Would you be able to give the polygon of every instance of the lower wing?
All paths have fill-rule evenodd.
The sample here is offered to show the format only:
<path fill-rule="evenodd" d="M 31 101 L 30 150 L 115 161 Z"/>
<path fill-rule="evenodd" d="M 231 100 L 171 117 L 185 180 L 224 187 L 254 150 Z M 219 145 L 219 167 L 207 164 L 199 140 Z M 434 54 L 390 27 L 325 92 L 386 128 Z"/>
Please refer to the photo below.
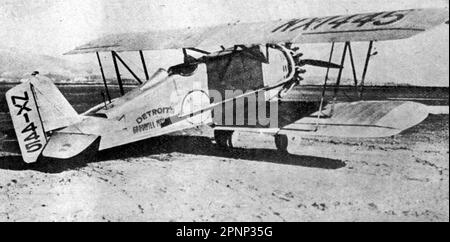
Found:
<path fill-rule="evenodd" d="M 293 134 L 302 136 L 323 136 L 338 137 L 361 138 L 368 138 L 387 137 L 396 135 L 420 123 L 428 117 L 429 112 L 425 105 L 413 102 L 397 102 L 375 101 L 360 101 L 362 102 L 329 104 L 322 113 L 316 112 L 309 117 L 303 118 L 293 123 L 282 128 L 279 133 L 282 134 Z"/>

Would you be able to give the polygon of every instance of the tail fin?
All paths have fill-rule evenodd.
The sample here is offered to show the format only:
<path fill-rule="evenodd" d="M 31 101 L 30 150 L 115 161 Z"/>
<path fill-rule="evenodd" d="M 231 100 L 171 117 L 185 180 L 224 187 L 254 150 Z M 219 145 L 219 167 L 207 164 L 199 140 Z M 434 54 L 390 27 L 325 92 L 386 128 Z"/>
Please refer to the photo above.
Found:
<path fill-rule="evenodd" d="M 49 78 L 41 77 L 34 77 L 13 88 L 6 93 L 6 97 L 10 113 L 23 158 L 26 163 L 31 163 L 36 162 L 45 147 L 47 143 L 47 132 L 71 125 L 79 120 L 79 116 L 73 108 L 56 87 Z"/>

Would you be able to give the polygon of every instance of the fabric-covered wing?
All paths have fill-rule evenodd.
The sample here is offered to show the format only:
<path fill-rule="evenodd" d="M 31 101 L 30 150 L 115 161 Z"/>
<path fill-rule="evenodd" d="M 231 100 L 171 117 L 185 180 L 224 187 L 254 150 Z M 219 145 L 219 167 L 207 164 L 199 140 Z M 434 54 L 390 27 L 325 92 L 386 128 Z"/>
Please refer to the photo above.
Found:
<path fill-rule="evenodd" d="M 113 51 L 127 51 L 172 49 L 202 47 L 267 44 L 274 44 L 286 42 L 297 43 L 317 43 L 359 41 L 378 41 L 408 38 L 443 23 L 448 20 L 449 12 L 445 9 L 411 9 L 409 10 L 358 14 L 343 16 L 335 16 L 272 21 L 255 23 L 237 23 L 205 27 L 199 27 L 175 30 L 143 32 L 139 33 L 129 33 L 110 35 L 79 47 L 66 54 L 74 54 Z"/>
<path fill-rule="evenodd" d="M 395 135 L 420 123 L 428 117 L 429 113 L 427 107 L 423 104 L 412 102 L 362 101 L 363 102 L 346 103 L 330 104 L 324 111 L 319 120 L 317 117 L 318 113 L 312 114 L 316 117 L 309 117 L 303 118 L 294 123 L 282 128 L 279 134 L 294 134 L 302 136 L 320 136 L 337 137 L 360 138 L 370 138 L 387 137 Z"/>

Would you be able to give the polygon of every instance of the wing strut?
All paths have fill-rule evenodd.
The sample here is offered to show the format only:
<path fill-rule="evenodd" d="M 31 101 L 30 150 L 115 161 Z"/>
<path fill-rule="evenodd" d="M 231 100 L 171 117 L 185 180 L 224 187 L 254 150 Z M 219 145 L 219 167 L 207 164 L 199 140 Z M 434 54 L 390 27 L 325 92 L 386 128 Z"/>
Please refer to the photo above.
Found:
<path fill-rule="evenodd" d="M 143 83 L 140 79 L 131 69 L 125 62 L 118 54 L 117 52 L 113 51 L 112 52 L 115 59 L 116 57 L 130 73 L 136 80 L 137 82 L 138 80 L 139 84 L 143 84 Z"/>
<path fill-rule="evenodd" d="M 143 67 L 144 73 L 145 73 L 146 81 L 148 81 L 150 79 L 147 67 L 145 60 L 145 58 L 142 50 L 139 51 Z"/>
<path fill-rule="evenodd" d="M 353 52 L 351 47 L 351 43 L 349 42 L 345 43 L 347 44 L 350 58 L 352 70 L 353 77 L 354 79 L 354 84 L 357 91 L 358 84 L 358 80 L 356 70 L 353 54 Z"/>
<path fill-rule="evenodd" d="M 123 87 L 123 83 L 121 77 L 120 70 L 117 62 L 116 55 L 114 51 L 112 51 L 112 57 L 114 65 L 117 78 L 119 86 L 120 92 L 122 96 L 125 95 L 124 89 Z"/>
<path fill-rule="evenodd" d="M 344 48 L 342 56 L 341 65 L 342 67 L 345 65 L 345 61 L 347 54 L 347 50 L 349 53 L 350 59 L 355 88 L 355 92 L 358 93 L 359 99 L 362 99 L 363 96 L 364 86 L 365 81 L 371 56 L 375 55 L 376 54 L 372 54 L 373 45 L 374 41 L 370 41 L 364 68 L 361 82 L 358 89 L 358 78 L 356 70 L 355 62 L 351 45 L 351 42 L 346 42 Z M 334 91 L 334 95 L 333 99 L 335 102 L 337 98 L 337 94 L 341 83 L 343 68 L 340 68 L 335 87 Z"/>
<path fill-rule="evenodd" d="M 358 81 L 353 53 L 350 42 L 346 42 L 344 46 L 343 55 L 342 53 L 341 62 L 339 72 L 334 90 L 333 105 L 330 112 L 329 116 L 332 116 L 334 108 L 334 104 L 336 103 L 337 99 L 337 95 L 340 85 L 344 68 L 346 56 L 347 56 L 347 51 L 349 52 L 354 82 L 356 90 L 358 90 Z M 333 54 L 334 52 L 335 42 L 333 42 L 330 53 L 329 61 L 324 83 L 320 105 L 320 108 L 318 114 L 316 125 L 316 130 L 318 127 L 320 118 L 325 115 L 322 113 L 323 109 L 324 101 L 326 94 L 327 83 L 329 76 L 330 67 L 332 63 Z M 363 79 L 361 84 L 363 85 L 364 81 L 367 71 L 368 62 L 370 57 L 373 41 L 372 41 L 369 48 L 369 52 L 368 57 L 366 60 L 366 66 L 364 70 Z"/>
<path fill-rule="evenodd" d="M 329 78 L 330 66 L 331 68 L 330 64 L 327 68 L 327 71 L 325 77 L 322 93 L 321 99 L 320 106 L 317 118 L 316 126 L 316 130 L 318 129 L 319 125 L 320 117 L 321 119 L 324 103 L 324 101 L 326 93 L 327 83 Z M 332 63 L 333 53 L 334 55 L 335 42 L 332 42 L 330 54 L 329 60 L 329 64 Z"/>
<path fill-rule="evenodd" d="M 366 76 L 367 75 L 368 67 L 370 60 L 371 56 L 373 55 L 372 53 L 373 45 L 374 41 L 370 41 L 368 50 L 367 54 L 364 68 L 361 83 L 360 85 L 359 96 L 361 100 L 363 97 L 364 88 Z"/>
<path fill-rule="evenodd" d="M 100 58 L 99 52 L 96 52 L 97 58 L 99 65 L 102 77 L 104 84 L 107 97 L 109 101 L 109 103 L 113 102 L 111 101 L 111 97 L 109 91 L 106 79 L 104 72 L 103 66 Z"/>
<path fill-rule="evenodd" d="M 333 100 L 336 101 L 337 95 L 340 85 L 344 68 L 340 68 L 342 69 L 339 69 L 338 78 L 337 76 L 336 84 L 334 90 L 334 96 Z M 346 59 L 347 51 L 349 46 L 349 42 L 346 42 L 344 48 L 341 61 L 341 67 L 344 67 L 345 65 L 345 57 Z"/>

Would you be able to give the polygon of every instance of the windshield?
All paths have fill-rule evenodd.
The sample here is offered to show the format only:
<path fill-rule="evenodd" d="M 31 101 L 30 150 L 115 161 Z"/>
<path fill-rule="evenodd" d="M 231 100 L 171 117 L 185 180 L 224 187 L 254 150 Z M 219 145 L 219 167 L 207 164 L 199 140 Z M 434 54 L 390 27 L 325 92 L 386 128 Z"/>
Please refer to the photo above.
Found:
<path fill-rule="evenodd" d="M 177 65 L 170 68 L 169 67 L 169 71 L 168 71 L 170 76 L 174 75 L 189 76 L 193 75 L 197 69 L 198 68 L 198 64 L 188 64 L 184 63 L 184 64 Z"/>

